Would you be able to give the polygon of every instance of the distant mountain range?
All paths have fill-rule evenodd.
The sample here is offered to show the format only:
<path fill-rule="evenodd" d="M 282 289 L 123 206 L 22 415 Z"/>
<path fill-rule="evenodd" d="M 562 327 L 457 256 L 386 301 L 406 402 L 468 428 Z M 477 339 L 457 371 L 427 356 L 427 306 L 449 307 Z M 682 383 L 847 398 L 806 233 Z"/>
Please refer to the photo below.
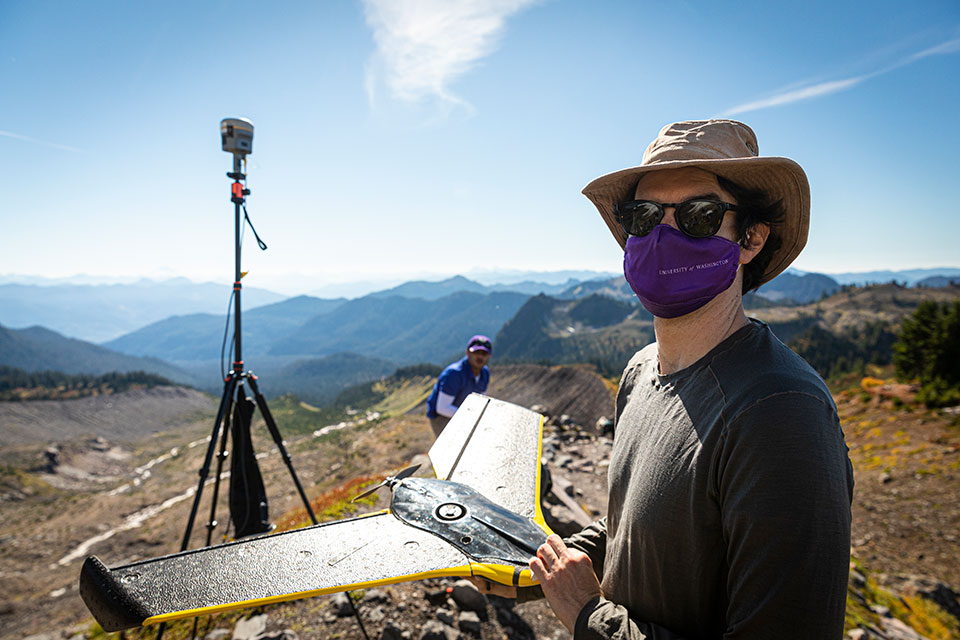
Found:
<path fill-rule="evenodd" d="M 243 314 L 243 342 L 245 366 L 264 378 L 260 385 L 268 396 L 293 392 L 310 401 L 325 402 L 347 386 L 389 374 L 400 365 L 421 362 L 447 363 L 461 354 L 469 337 L 475 333 L 494 335 L 529 297 L 515 292 L 476 293 L 460 292 L 436 300 L 371 296 L 355 300 L 325 300 L 303 296 L 253 309 Z M 0 363 L 31 371 L 49 369 L 72 373 L 144 370 L 215 393 L 222 389 L 220 353 L 225 319 L 208 313 L 170 317 L 99 346 L 38 327 L 22 330 L 0 328 Z M 228 339 L 224 361 L 231 363 L 234 348 Z"/>
<path fill-rule="evenodd" d="M 65 337 L 42 326 L 19 330 L 0 327 L 0 364 L 17 368 L 30 372 L 52 370 L 73 374 L 84 373 L 97 375 L 112 372 L 144 371 L 161 375 L 173 381 L 193 385 L 199 381 L 185 371 L 155 358 L 146 358 L 127 355 L 83 341 Z"/>
<path fill-rule="evenodd" d="M 551 293 L 545 289 L 528 290 L 521 288 L 511 288 L 517 285 L 532 283 L 539 285 L 557 285 L 566 286 L 570 281 L 577 282 L 615 277 L 616 273 L 589 270 L 532 271 L 526 270 L 483 269 L 476 269 L 459 274 L 467 279 L 493 290 L 511 290 L 534 295 L 538 293 Z M 316 287 L 313 281 L 304 281 L 302 290 L 310 295 L 323 298 L 336 297 L 357 298 L 398 286 L 404 282 L 400 279 L 390 280 L 381 279 L 379 283 L 371 280 L 326 284 Z M 436 282 L 435 275 L 416 279 L 425 282 Z"/>
<path fill-rule="evenodd" d="M 441 363 L 461 353 L 471 335 L 478 333 L 494 335 L 516 312 L 530 296 L 512 292 L 481 293 L 459 292 L 434 300 L 415 298 L 369 296 L 346 302 L 330 312 L 311 319 L 290 335 L 276 340 L 269 353 L 273 355 L 326 355 L 344 351 L 386 358 L 403 363 L 430 362 Z"/>
<path fill-rule="evenodd" d="M 911 286 L 916 286 L 926 278 L 937 276 L 944 276 L 956 279 L 960 278 L 960 268 L 944 267 L 938 268 L 895 270 L 882 270 L 863 272 L 849 272 L 828 274 L 841 285 L 856 285 L 860 286 L 870 284 L 888 283 L 893 281 Z"/>
<path fill-rule="evenodd" d="M 503 327 L 494 340 L 496 359 L 507 362 L 594 363 L 606 375 L 617 375 L 629 358 L 639 349 L 653 340 L 653 317 L 639 305 L 612 298 L 602 294 L 593 293 L 582 298 L 571 300 L 540 295 L 530 298 Z"/>
<path fill-rule="evenodd" d="M 807 273 L 799 274 L 788 271 L 782 273 L 771 281 L 761 286 L 756 293 L 760 296 L 774 302 L 789 302 L 804 303 L 816 300 L 826 295 L 830 295 L 841 288 L 840 283 L 828 276 L 815 273 Z"/>
<path fill-rule="evenodd" d="M 465 292 L 481 293 L 504 292 L 514 292 L 529 295 L 536 295 L 541 293 L 551 295 L 557 294 L 581 282 L 576 279 L 569 279 L 562 283 L 552 284 L 529 280 L 505 284 L 484 285 L 459 275 L 448 279 L 437 282 L 425 281 L 413 281 L 388 289 L 370 294 L 368 297 L 387 297 L 396 296 L 429 300 L 435 300 L 454 293 Z"/>
<path fill-rule="evenodd" d="M 191 282 L 182 278 L 159 282 L 144 280 L 134 283 L 69 285 L 41 279 L 19 278 L 25 282 L 0 283 L 0 325 L 15 328 L 42 326 L 71 337 L 98 343 L 108 343 L 159 322 L 179 316 L 188 316 L 181 328 L 184 333 L 202 332 L 205 341 L 221 331 L 232 291 L 229 285 Z M 526 281 L 488 286 L 458 276 L 437 282 L 411 282 L 370 295 L 379 298 L 395 296 L 433 300 L 464 291 L 484 294 L 509 291 L 530 295 L 558 292 L 578 281 L 568 279 L 559 284 Z M 268 290 L 245 287 L 242 291 L 243 316 L 259 307 L 291 299 Z M 297 296 L 305 304 L 321 304 L 313 301 L 322 300 L 330 309 L 347 298 L 319 298 L 311 296 Z M 295 323 L 299 317 L 293 307 L 284 307 L 283 313 L 294 311 Z M 271 315 L 271 321 L 283 322 L 281 313 Z M 27 282 L 38 280 L 41 284 Z"/>
<path fill-rule="evenodd" d="M 31 372 L 50 370 L 73 374 L 103 374 L 111 372 L 143 371 L 160 375 L 172 381 L 201 389 L 218 396 L 223 388 L 217 361 L 190 364 L 189 370 L 155 358 L 132 356 L 79 340 L 65 337 L 55 332 L 39 327 L 19 330 L 0 327 L 0 364 Z M 346 353 L 318 358 L 264 358 L 256 363 L 264 365 L 255 372 L 264 377 L 260 383 L 261 390 L 269 397 L 291 392 L 308 401 L 321 404 L 330 400 L 347 386 L 379 378 L 397 369 L 397 364 L 388 360 Z"/>
<path fill-rule="evenodd" d="M 226 313 L 216 314 L 195 314 L 169 317 L 107 342 L 103 346 L 127 354 L 160 358 L 171 361 L 194 361 L 219 359 L 227 321 Z M 276 303 L 251 309 L 242 313 L 242 349 L 246 356 L 266 355 L 278 338 L 292 333 L 313 317 L 330 312 L 347 301 L 343 299 L 329 300 L 304 296 L 299 296 Z M 227 338 L 229 344 L 232 333 L 232 313 Z"/>
<path fill-rule="evenodd" d="M 484 285 L 460 276 L 437 282 L 415 281 L 353 300 L 299 296 L 250 308 L 258 293 L 244 289 L 243 356 L 265 379 L 261 385 L 270 396 L 292 391 L 316 401 L 326 400 L 349 384 L 378 377 L 401 365 L 427 362 L 442 366 L 460 355 L 469 336 L 480 332 L 495 337 L 494 356 L 504 361 L 593 362 L 612 375 L 636 349 L 653 339 L 652 319 L 640 305 L 622 276 L 579 282 L 514 282 L 521 291 L 500 291 L 501 285 Z M 71 287 L 10 284 L 0 286 L 0 364 L 32 371 L 50 369 L 71 373 L 96 374 L 142 370 L 218 393 L 221 386 L 221 347 L 227 330 L 226 363 L 232 361 L 231 326 L 227 325 L 226 307 L 215 312 L 168 315 L 99 345 L 68 337 L 47 327 L 11 328 L 8 316 L 30 323 L 47 316 L 104 332 L 147 312 L 144 297 L 171 302 L 179 290 L 184 298 L 175 303 L 183 307 L 201 304 L 200 295 L 223 299 L 222 286 L 178 283 Z M 794 312 L 850 293 L 839 281 L 821 274 L 787 271 L 752 295 L 747 304 L 751 312 L 764 313 L 784 341 L 816 327 L 848 331 L 843 322 L 826 322 L 810 311 Z M 946 285 L 951 277 L 915 272 L 923 284 Z M 916 299 L 928 295 L 912 288 L 895 299 Z M 891 303 L 868 295 L 860 298 L 881 309 Z M 548 289 L 532 296 L 525 291 Z"/>
<path fill-rule="evenodd" d="M 397 363 L 386 359 L 368 357 L 351 353 L 339 353 L 319 358 L 298 360 L 264 377 L 264 394 L 275 395 L 273 389 L 285 394 L 293 394 L 308 402 L 321 405 L 332 400 L 344 389 L 353 385 L 378 379 L 391 374 L 398 369 Z"/>
<path fill-rule="evenodd" d="M 103 280 L 90 276 L 77 276 L 72 280 L 35 278 L 0 274 L 0 324 L 9 328 L 42 326 L 68 336 L 98 343 L 109 342 L 173 316 L 197 316 L 187 321 L 204 332 L 205 342 L 217 333 L 215 317 L 224 318 L 231 293 L 229 284 L 197 283 L 181 278 L 159 281 L 144 279 L 131 283 L 91 284 Z M 561 298 L 574 298 L 599 293 L 629 301 L 636 300 L 622 276 L 585 271 L 533 272 L 492 272 L 478 272 L 475 279 L 458 276 L 438 281 L 413 281 L 369 294 L 373 297 L 399 297 L 436 300 L 458 292 L 489 293 L 510 291 L 527 295 L 544 294 Z M 760 296 L 776 302 L 807 302 L 833 292 L 841 285 L 897 281 L 913 285 L 940 286 L 960 277 L 959 268 L 943 268 L 837 274 L 833 276 L 789 270 L 761 289 Z M 254 287 L 244 287 L 242 294 L 244 312 L 289 299 L 281 294 Z M 331 307 L 353 296 L 331 298 L 298 296 L 305 300 L 327 300 Z M 252 347 L 258 340 L 251 334 Z M 215 318 L 202 318 L 203 313 Z"/>
<path fill-rule="evenodd" d="M 174 315 L 201 313 L 225 313 L 231 293 L 230 284 L 196 283 L 181 278 L 159 282 L 144 280 L 131 284 L 87 285 L 66 285 L 0 284 L 0 324 L 9 327 L 22 328 L 39 325 L 73 337 L 95 342 L 101 342 L 112 339 L 156 321 Z M 248 308 L 280 301 L 286 296 L 256 288 L 243 288 L 242 295 L 244 307 Z"/>

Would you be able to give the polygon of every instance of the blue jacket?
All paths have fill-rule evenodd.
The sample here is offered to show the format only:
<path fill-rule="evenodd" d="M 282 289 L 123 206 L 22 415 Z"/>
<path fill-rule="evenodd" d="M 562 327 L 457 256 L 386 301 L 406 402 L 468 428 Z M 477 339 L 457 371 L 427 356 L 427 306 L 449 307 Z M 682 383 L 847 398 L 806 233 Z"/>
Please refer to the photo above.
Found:
<path fill-rule="evenodd" d="M 439 391 L 454 397 L 453 404 L 458 407 L 470 393 L 485 393 L 489 382 L 489 370 L 487 366 L 483 367 L 478 379 L 474 378 L 468 359 L 465 355 L 462 359 L 449 365 L 443 370 L 433 388 L 427 402 L 427 418 L 437 417 L 436 407 Z"/>

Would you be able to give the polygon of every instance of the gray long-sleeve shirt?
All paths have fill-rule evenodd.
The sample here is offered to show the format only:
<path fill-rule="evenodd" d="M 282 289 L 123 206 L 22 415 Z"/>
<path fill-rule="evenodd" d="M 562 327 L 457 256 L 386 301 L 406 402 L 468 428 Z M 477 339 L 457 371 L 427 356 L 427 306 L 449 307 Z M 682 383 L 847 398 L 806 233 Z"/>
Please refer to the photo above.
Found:
<path fill-rule="evenodd" d="M 660 639 L 834 639 L 842 636 L 848 566 L 853 475 L 834 403 L 823 381 L 803 360 L 781 343 L 763 323 L 752 321 L 684 371 L 659 376 L 655 343 L 636 354 L 625 370 L 618 393 L 616 431 L 609 472 L 608 516 L 567 541 L 590 555 L 605 594 L 580 611 L 574 638 Z"/>

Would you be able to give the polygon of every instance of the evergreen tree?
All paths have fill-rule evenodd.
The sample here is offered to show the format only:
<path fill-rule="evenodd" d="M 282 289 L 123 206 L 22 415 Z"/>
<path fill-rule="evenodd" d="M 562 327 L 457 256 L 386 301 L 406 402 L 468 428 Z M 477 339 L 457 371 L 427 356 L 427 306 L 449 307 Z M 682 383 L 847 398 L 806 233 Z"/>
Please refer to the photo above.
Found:
<path fill-rule="evenodd" d="M 941 305 L 932 301 L 924 301 L 912 316 L 904 319 L 898 339 L 894 346 L 893 360 L 899 377 L 903 379 L 918 379 L 921 385 L 918 400 L 932 407 L 960 403 L 960 301 Z"/>
<path fill-rule="evenodd" d="M 898 339 L 893 348 L 893 360 L 898 376 L 903 379 L 922 378 L 932 373 L 932 361 L 940 320 L 940 307 L 936 301 L 926 300 L 921 302 L 916 311 L 902 321 Z"/>

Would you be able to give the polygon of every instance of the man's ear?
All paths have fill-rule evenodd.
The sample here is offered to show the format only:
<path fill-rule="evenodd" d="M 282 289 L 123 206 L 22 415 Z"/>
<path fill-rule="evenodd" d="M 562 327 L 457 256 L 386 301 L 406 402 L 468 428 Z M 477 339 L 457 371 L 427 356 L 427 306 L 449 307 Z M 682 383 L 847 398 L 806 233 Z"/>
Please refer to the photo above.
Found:
<path fill-rule="evenodd" d="M 745 238 L 741 245 L 740 257 L 739 264 L 748 264 L 762 249 L 769 235 L 770 231 L 769 226 L 761 223 L 753 226 L 748 229 L 745 235 Z"/>

